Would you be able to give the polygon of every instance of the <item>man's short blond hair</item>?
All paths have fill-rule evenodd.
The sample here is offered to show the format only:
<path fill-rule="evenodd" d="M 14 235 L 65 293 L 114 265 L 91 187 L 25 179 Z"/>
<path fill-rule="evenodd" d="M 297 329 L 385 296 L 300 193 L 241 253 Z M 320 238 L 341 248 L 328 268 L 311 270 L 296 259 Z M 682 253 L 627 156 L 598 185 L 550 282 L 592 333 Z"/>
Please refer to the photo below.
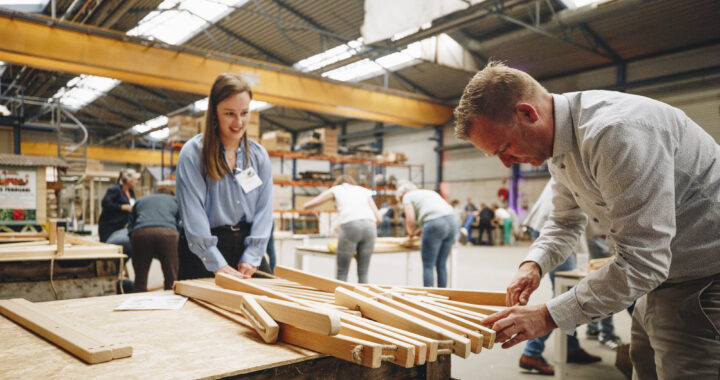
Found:
<path fill-rule="evenodd" d="M 508 123 L 512 120 L 515 105 L 521 100 L 531 98 L 539 93 L 548 92 L 537 81 L 528 74 L 519 70 L 508 67 L 501 61 L 490 61 L 484 69 L 475 74 L 465 88 L 459 104 L 454 110 L 455 124 L 455 135 L 457 139 L 467 140 L 470 127 L 475 119 L 481 115 L 492 121 L 500 123 Z"/>

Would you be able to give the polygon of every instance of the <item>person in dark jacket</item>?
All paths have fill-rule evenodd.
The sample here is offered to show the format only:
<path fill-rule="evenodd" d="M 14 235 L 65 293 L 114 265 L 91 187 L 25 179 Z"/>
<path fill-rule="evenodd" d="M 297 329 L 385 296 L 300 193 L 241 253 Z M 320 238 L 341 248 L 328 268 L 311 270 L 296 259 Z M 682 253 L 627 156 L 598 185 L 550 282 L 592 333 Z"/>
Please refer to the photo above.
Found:
<path fill-rule="evenodd" d="M 135 274 L 134 292 L 147 292 L 147 282 L 149 269 L 153 259 L 156 258 L 160 261 L 164 277 L 164 290 L 171 290 L 178 273 L 178 241 L 179 237 L 178 228 L 179 219 L 178 202 L 169 189 L 159 189 L 157 193 L 139 198 L 132 208 L 128 223 L 128 227 L 132 249 L 132 262 Z"/>
<path fill-rule="evenodd" d="M 107 191 L 102 201 L 102 210 L 98 224 L 98 230 L 101 242 L 106 242 L 108 238 L 112 233 L 125 227 L 132 207 L 135 201 L 135 197 L 134 188 L 137 183 L 139 176 L 135 170 L 131 169 L 121 169 L 117 183 L 111 186 Z"/>
<path fill-rule="evenodd" d="M 488 207 L 485 203 L 481 203 L 481 210 L 479 214 L 479 228 L 478 243 L 483 244 L 482 240 L 483 232 L 486 231 L 488 238 L 488 245 L 493 245 L 492 234 L 492 225 L 491 223 L 495 216 L 493 210 Z"/>

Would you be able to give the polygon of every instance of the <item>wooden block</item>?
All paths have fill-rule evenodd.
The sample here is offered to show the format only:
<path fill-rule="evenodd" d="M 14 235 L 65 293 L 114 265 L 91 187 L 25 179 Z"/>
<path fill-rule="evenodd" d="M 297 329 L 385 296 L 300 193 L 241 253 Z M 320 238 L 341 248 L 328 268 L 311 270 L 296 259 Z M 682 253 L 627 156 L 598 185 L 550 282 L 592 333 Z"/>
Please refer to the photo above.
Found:
<path fill-rule="evenodd" d="M 356 363 L 366 367 L 377 368 L 381 365 L 382 346 L 379 344 L 360 339 L 342 335 L 328 336 L 299 329 L 287 324 L 281 324 L 279 340 L 338 358 Z"/>
<path fill-rule="evenodd" d="M 43 315 L 36 310 L 29 308 L 24 302 L 18 302 L 15 299 L 11 300 L 0 300 L 0 313 L 17 323 L 39 335 L 79 358 L 90 364 L 105 362 L 109 361 L 113 359 L 112 349 L 93 339 L 75 330 L 55 321 L 49 316 Z"/>
<path fill-rule="evenodd" d="M 469 339 L 449 330 L 407 313 L 390 306 L 383 304 L 368 297 L 346 289 L 338 287 L 335 292 L 336 303 L 353 309 L 357 308 L 363 315 L 374 320 L 422 335 L 436 339 L 448 339 L 453 341 L 453 353 L 464 358 L 470 355 L 471 343 Z"/>
<path fill-rule="evenodd" d="M 53 220 L 54 221 L 50 221 L 48 235 L 49 233 L 49 244 L 53 245 L 57 243 L 57 222 Z"/>
<path fill-rule="evenodd" d="M 288 280 L 296 282 L 303 285 L 309 286 L 327 292 L 334 293 L 337 287 L 342 287 L 351 290 L 355 287 L 354 286 L 345 282 L 321 276 L 311 274 L 298 270 L 279 265 L 276 266 L 274 271 L 276 276 Z"/>
<path fill-rule="evenodd" d="M 441 342 L 440 340 L 434 339 L 389 325 L 383 323 L 360 317 L 357 317 L 356 320 L 365 324 L 373 325 L 377 327 L 417 341 L 421 342 L 427 346 L 426 355 L 426 362 L 433 362 L 437 361 L 438 352 Z M 452 344 L 452 341 L 447 341 L 451 344 Z M 450 355 L 450 352 L 446 353 Z"/>

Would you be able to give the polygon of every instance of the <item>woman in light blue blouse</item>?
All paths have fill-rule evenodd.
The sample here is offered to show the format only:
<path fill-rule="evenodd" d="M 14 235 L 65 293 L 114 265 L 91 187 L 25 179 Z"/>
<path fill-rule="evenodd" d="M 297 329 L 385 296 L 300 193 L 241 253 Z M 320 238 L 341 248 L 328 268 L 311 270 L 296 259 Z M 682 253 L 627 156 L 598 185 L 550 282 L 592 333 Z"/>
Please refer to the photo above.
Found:
<path fill-rule="evenodd" d="M 177 193 L 183 230 L 179 244 L 179 268 L 178 279 L 210 277 L 217 273 L 224 273 L 243 278 L 251 277 L 260 265 L 260 270 L 270 272 L 264 257 L 271 231 L 272 221 L 272 186 L 271 167 L 267 151 L 260 145 L 246 136 L 252 90 L 239 75 L 232 73 L 223 73 L 216 78 L 209 95 L 205 132 L 190 139 L 183 147 L 178 157 L 177 176 Z"/>

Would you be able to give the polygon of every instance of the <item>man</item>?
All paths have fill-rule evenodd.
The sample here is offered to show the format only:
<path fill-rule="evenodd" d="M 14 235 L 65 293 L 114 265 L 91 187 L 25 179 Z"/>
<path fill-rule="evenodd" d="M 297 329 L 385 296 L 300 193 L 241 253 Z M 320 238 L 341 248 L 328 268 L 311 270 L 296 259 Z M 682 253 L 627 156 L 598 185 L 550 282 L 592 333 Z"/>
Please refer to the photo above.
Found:
<path fill-rule="evenodd" d="M 178 255 L 178 241 L 179 237 L 178 228 L 179 214 L 178 203 L 170 190 L 162 188 L 155 194 L 142 197 L 136 201 L 131 210 L 128 225 L 132 247 L 132 259 L 135 276 L 134 292 L 146 292 L 149 269 L 154 257 L 159 259 L 164 277 L 164 290 L 172 289 L 173 284 L 177 278 L 179 262 Z"/>
<path fill-rule="evenodd" d="M 631 355 L 636 378 L 718 378 L 720 368 L 720 238 L 720 148 L 708 134 L 679 110 L 648 98 L 609 91 L 587 91 L 558 95 L 549 93 L 529 75 L 493 61 L 470 81 L 455 112 L 457 137 L 469 140 L 488 155 L 497 155 L 508 168 L 515 163 L 528 163 L 538 166 L 546 160 L 555 183 L 552 214 L 508 288 L 507 305 L 512 307 L 488 317 L 484 322 L 497 331 L 496 339 L 507 348 L 527 339 L 541 336 L 557 327 L 569 334 L 577 325 L 606 317 L 625 308 L 638 298 L 632 321 Z M 537 288 L 541 277 L 566 259 L 588 220 L 605 233 L 617 260 L 588 276 L 570 291 L 541 305 L 525 306 L 531 293 Z"/>
<path fill-rule="evenodd" d="M 481 203 L 481 210 L 479 214 L 479 234 L 478 239 L 480 244 L 482 244 L 482 237 L 484 232 L 486 232 L 488 237 L 488 241 L 487 245 L 493 245 L 492 234 L 492 227 L 491 223 L 495 216 L 494 212 L 485 203 Z"/>

